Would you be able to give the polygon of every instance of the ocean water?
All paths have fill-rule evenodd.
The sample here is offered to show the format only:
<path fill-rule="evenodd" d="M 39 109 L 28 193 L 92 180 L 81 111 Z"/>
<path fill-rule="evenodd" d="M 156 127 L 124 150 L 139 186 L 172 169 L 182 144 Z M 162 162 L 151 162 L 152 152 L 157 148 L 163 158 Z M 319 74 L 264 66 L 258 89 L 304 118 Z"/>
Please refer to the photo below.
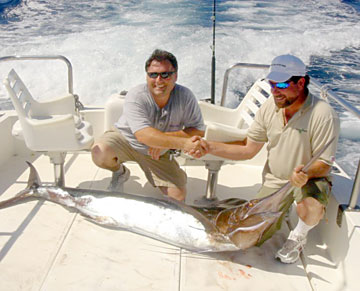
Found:
<path fill-rule="evenodd" d="M 212 43 L 212 0 L 102 0 L 80 0 L 76 1 L 58 0 L 12 0 L 10 4 L 0 4 L 0 56 L 19 55 L 64 55 L 72 62 L 74 73 L 74 90 L 84 104 L 103 105 L 110 94 L 128 89 L 145 80 L 144 61 L 156 47 L 174 52 L 179 62 L 179 75 L 178 82 L 192 89 L 198 99 L 210 98 Z M 307 64 L 310 75 L 331 88 L 360 110 L 360 1 L 320 0 L 287 1 L 271 0 L 238 1 L 218 0 L 216 8 L 216 101 L 220 99 L 224 72 L 230 66 L 239 62 L 269 64 L 275 56 L 286 53 L 296 54 Z M 41 100 L 64 93 L 67 89 L 66 65 L 58 61 L 25 61 L 0 63 L 0 74 L 2 80 L 12 67 L 19 73 L 34 97 Z M 341 135 L 337 157 L 338 163 L 353 177 L 356 171 L 359 159 L 360 121 L 333 103 L 341 119 Z M 264 76 L 265 71 L 233 70 L 229 80 L 227 106 L 232 107 L 236 106 L 253 79 Z M 0 111 L 13 107 L 2 87 L 0 93 Z"/>

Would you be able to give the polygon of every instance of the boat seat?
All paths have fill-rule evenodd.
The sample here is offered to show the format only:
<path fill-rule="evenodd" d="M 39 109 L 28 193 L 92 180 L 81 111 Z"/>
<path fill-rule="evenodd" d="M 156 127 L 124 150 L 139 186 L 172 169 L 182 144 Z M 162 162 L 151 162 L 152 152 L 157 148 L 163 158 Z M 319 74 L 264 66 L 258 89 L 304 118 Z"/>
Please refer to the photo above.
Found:
<path fill-rule="evenodd" d="M 92 127 L 90 123 L 82 120 L 75 110 L 75 97 L 71 94 L 50 100 L 50 101 L 39 102 L 34 99 L 14 69 L 12 69 L 4 80 L 4 84 L 7 90 L 18 116 L 18 121 L 13 125 L 12 134 L 19 139 L 22 139 L 30 150 L 37 152 L 43 152 L 50 157 L 50 161 L 54 164 L 55 176 L 55 185 L 64 186 L 64 173 L 63 166 L 67 152 L 72 151 L 89 150 L 94 140 L 92 131 Z"/>
<path fill-rule="evenodd" d="M 256 113 L 260 107 L 267 99 L 271 93 L 271 88 L 268 82 L 263 79 L 259 79 L 254 83 L 241 102 L 236 108 L 232 109 L 212 104 L 201 100 L 199 103 L 206 127 L 204 139 L 214 141 L 223 142 L 242 141 L 246 138 L 248 129 L 252 123 Z M 199 202 L 199 204 L 206 204 L 216 199 L 216 189 L 218 174 L 222 165 L 227 160 L 225 159 L 208 154 L 199 159 L 205 162 L 205 166 L 208 170 L 208 177 L 205 196 Z M 185 154 L 185 159 L 191 158 Z"/>
<path fill-rule="evenodd" d="M 260 107 L 267 99 L 271 92 L 270 84 L 262 79 L 255 82 L 245 96 L 242 101 L 237 107 L 233 109 L 212 104 L 201 100 L 199 103 L 204 120 L 207 127 L 205 133 L 205 139 L 217 141 L 227 142 L 246 139 L 247 130 L 250 126 L 256 113 Z"/>

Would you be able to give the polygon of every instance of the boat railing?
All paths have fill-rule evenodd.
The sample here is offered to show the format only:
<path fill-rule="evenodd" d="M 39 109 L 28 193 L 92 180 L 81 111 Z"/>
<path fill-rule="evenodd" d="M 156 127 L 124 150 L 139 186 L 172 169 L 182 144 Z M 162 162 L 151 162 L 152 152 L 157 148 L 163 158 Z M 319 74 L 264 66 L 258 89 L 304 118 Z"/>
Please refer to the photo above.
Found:
<path fill-rule="evenodd" d="M 320 82 L 313 78 L 311 78 L 311 85 L 312 85 L 319 89 L 323 98 L 330 98 L 335 101 L 342 107 L 346 110 L 350 112 L 360 119 L 360 111 L 355 107 L 332 91 L 328 89 L 328 85 L 322 85 Z M 360 192 L 360 159 L 358 165 L 357 172 L 356 172 L 352 191 L 349 203 L 348 205 L 340 205 L 339 207 L 338 224 L 341 225 L 341 213 L 344 211 L 359 211 L 359 207 L 357 206 L 357 202 Z M 261 64 L 245 63 L 236 63 L 228 68 L 225 72 L 224 76 L 222 92 L 220 103 L 221 107 L 225 105 L 228 83 L 229 76 L 231 72 L 235 69 L 239 68 L 254 69 L 269 69 L 270 65 Z"/>
<path fill-rule="evenodd" d="M 63 61 L 67 65 L 68 85 L 68 93 L 74 96 L 75 100 L 75 106 L 76 112 L 78 112 L 84 108 L 83 104 L 80 102 L 79 97 L 78 95 L 74 94 L 73 89 L 73 70 L 71 62 L 65 57 L 61 55 L 47 55 L 41 56 L 37 55 L 21 56 L 14 55 L 16 56 L 10 56 L 0 57 L 0 62 L 10 61 L 27 60 L 58 60 Z"/>

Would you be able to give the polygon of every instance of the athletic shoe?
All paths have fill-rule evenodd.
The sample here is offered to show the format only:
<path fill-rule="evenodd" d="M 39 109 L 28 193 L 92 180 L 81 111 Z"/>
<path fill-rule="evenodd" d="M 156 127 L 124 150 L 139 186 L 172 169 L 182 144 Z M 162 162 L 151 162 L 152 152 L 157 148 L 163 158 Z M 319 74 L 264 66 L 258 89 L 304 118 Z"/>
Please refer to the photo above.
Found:
<path fill-rule="evenodd" d="M 121 165 L 123 171 L 117 170 L 119 171 L 113 172 L 111 181 L 107 189 L 112 192 L 123 192 L 123 187 L 125 182 L 129 179 L 130 175 L 130 170 L 126 167 L 123 165 Z"/>
<path fill-rule="evenodd" d="M 293 231 L 292 233 L 291 231 L 288 238 L 281 249 L 276 253 L 275 258 L 279 260 L 283 263 L 294 263 L 298 260 L 300 255 L 303 250 L 306 243 L 306 237 L 298 237 L 293 235 Z"/>

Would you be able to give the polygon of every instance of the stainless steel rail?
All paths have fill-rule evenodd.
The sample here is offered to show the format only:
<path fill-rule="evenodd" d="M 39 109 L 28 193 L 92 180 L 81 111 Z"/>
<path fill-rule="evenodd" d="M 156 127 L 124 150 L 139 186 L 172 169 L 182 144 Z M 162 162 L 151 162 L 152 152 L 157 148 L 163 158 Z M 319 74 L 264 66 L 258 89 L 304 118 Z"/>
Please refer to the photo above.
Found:
<path fill-rule="evenodd" d="M 225 105 L 226 96 L 227 92 L 228 83 L 228 79 L 231 72 L 232 71 L 237 68 L 248 68 L 261 69 L 265 69 L 269 68 L 269 65 L 260 64 L 242 63 L 236 63 L 228 68 L 225 72 L 224 76 L 222 92 L 221 101 L 220 105 L 223 106 Z"/>
<path fill-rule="evenodd" d="M 335 101 L 346 110 L 350 112 L 360 119 L 360 110 L 353 106 L 348 102 L 334 93 L 333 91 L 325 89 L 328 87 L 326 85 L 324 86 L 314 78 L 311 78 L 311 84 L 321 90 L 323 97 L 329 97 Z M 244 63 L 236 63 L 228 68 L 225 73 L 223 83 L 222 93 L 220 105 L 223 106 L 225 105 L 228 83 L 228 79 L 230 74 L 233 70 L 237 68 L 258 69 L 266 69 L 270 67 L 269 65 L 260 64 Z M 340 206 L 342 209 L 348 211 L 358 211 L 358 208 L 356 204 L 360 193 L 360 159 L 358 163 L 358 168 L 356 173 L 352 191 L 349 204 Z"/>
<path fill-rule="evenodd" d="M 70 62 L 66 57 L 59 55 L 54 55 L 38 56 L 35 55 L 31 56 L 10 56 L 0 57 L 0 62 L 5 61 L 26 60 L 60 60 L 65 62 L 67 66 L 68 70 L 68 90 L 70 94 L 73 94 L 73 71 L 72 66 Z"/>
<path fill-rule="evenodd" d="M 328 86 L 327 85 L 323 85 L 315 79 L 313 78 L 312 77 L 310 83 L 321 90 L 323 94 L 335 101 L 346 110 L 350 112 L 360 119 L 360 110 L 353 106 L 348 102 L 337 95 L 332 91 L 327 89 Z"/>
<path fill-rule="evenodd" d="M 84 107 L 79 100 L 79 99 L 78 95 L 74 94 L 73 89 L 73 70 L 70 60 L 65 57 L 61 55 L 48 55 L 40 56 L 36 55 L 24 56 L 18 56 L 14 55 L 16 56 L 10 56 L 0 57 L 0 62 L 8 61 L 29 60 L 59 60 L 63 61 L 67 65 L 68 79 L 68 93 L 72 94 L 74 96 L 75 100 L 75 107 L 77 112 L 82 109 L 84 108 Z"/>

